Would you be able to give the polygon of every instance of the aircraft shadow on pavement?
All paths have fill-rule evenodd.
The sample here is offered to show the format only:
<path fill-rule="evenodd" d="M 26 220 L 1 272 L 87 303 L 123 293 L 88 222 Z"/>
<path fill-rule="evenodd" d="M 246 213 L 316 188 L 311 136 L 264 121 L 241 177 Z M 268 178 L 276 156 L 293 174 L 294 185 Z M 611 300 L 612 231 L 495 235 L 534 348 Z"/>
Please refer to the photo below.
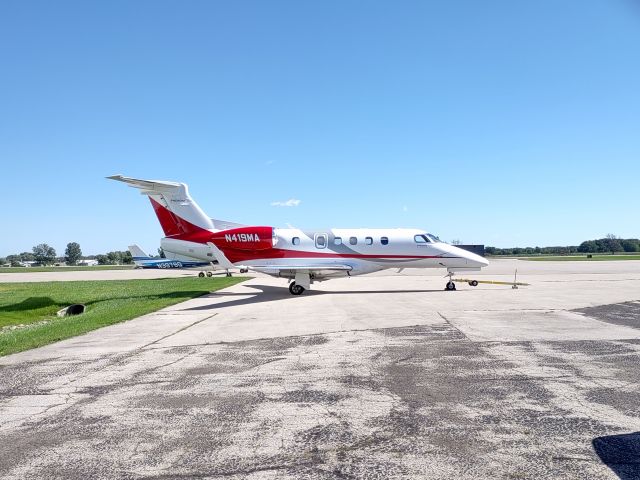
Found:
<path fill-rule="evenodd" d="M 182 309 L 185 311 L 193 311 L 212 310 L 220 308 L 243 305 L 263 303 L 285 299 L 289 299 L 293 300 L 310 296 L 325 295 L 360 294 L 377 294 L 400 293 L 423 293 L 446 292 L 442 290 L 425 289 L 419 290 L 385 290 L 339 291 L 329 291 L 311 290 L 307 291 L 300 297 L 291 295 L 287 287 L 281 287 L 261 285 L 252 285 L 247 287 L 258 291 L 256 292 L 237 293 L 235 292 L 214 292 L 207 298 L 216 299 L 220 298 L 224 299 L 236 297 L 243 297 L 237 299 Z"/>
<path fill-rule="evenodd" d="M 592 444 L 595 451 L 603 463 L 609 467 L 621 480 L 635 480 L 640 479 L 640 432 L 634 432 L 634 433 L 605 436 L 593 439 Z"/>

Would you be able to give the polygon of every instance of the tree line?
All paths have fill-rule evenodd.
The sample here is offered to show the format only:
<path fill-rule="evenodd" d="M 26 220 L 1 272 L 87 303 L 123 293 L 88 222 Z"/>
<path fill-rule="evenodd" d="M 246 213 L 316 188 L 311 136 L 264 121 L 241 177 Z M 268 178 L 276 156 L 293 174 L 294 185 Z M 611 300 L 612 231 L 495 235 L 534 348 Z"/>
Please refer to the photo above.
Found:
<path fill-rule="evenodd" d="M 97 260 L 99 265 L 126 265 L 134 263 L 130 251 L 112 251 L 105 254 L 87 256 L 83 256 L 80 245 L 76 242 L 71 242 L 67 244 L 64 256 L 59 257 L 54 248 L 45 243 L 39 244 L 33 247 L 31 252 L 25 252 L 9 255 L 5 258 L 0 257 L 0 265 L 9 264 L 12 266 L 20 266 L 27 262 L 35 262 L 35 264 L 44 266 L 64 263 L 71 266 L 76 265 L 82 260 Z"/>
<path fill-rule="evenodd" d="M 518 247 L 510 248 L 499 248 L 489 246 L 485 248 L 485 253 L 489 255 L 550 255 L 566 255 L 580 253 L 632 253 L 640 252 L 640 239 L 623 239 L 609 233 L 606 237 L 594 240 L 587 240 L 576 246 L 529 247 L 523 248 Z"/>

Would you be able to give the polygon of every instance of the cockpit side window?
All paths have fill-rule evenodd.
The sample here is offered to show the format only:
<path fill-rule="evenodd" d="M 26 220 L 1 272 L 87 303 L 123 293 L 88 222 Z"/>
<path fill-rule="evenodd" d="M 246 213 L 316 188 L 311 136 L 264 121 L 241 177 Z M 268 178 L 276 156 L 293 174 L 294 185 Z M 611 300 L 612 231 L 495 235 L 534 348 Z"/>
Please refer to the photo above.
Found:
<path fill-rule="evenodd" d="M 430 239 L 432 242 L 437 243 L 442 241 L 435 235 L 428 233 L 427 232 L 426 236 L 429 240 Z"/>
<path fill-rule="evenodd" d="M 431 243 L 431 240 L 425 235 L 415 235 L 414 237 L 414 241 L 419 244 L 422 244 Z"/>

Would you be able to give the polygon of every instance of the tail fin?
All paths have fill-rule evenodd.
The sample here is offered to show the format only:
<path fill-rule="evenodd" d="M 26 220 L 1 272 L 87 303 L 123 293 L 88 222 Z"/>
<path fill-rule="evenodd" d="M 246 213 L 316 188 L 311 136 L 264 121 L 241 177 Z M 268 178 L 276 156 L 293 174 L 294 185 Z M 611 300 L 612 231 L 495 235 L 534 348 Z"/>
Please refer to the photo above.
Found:
<path fill-rule="evenodd" d="M 174 182 L 137 179 L 120 175 L 114 175 L 106 178 L 123 182 L 132 187 L 140 189 L 142 194 L 148 196 L 164 232 L 167 237 L 181 234 L 194 233 L 204 230 L 213 230 L 214 226 L 211 220 L 190 196 L 187 184 Z"/>
<path fill-rule="evenodd" d="M 149 256 L 144 252 L 142 250 L 139 246 L 134 244 L 135 245 L 128 246 L 128 249 L 132 256 L 134 261 L 137 260 L 144 260 L 151 259 L 151 257 Z"/>

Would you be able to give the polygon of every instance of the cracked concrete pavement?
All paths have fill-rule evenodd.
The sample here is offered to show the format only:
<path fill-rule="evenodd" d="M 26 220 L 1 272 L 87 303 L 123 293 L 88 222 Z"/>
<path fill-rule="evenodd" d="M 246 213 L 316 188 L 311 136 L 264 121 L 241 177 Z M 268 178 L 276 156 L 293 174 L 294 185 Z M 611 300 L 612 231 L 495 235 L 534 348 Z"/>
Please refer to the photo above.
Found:
<path fill-rule="evenodd" d="M 126 322 L 42 348 L 0 358 L 0 478 L 235 478 L 239 479 L 324 478 L 549 478 L 640 479 L 640 262 L 541 263 L 504 260 L 494 262 L 481 276 L 506 280 L 517 266 L 519 279 L 533 285 L 517 290 L 502 286 L 459 286 L 458 292 L 445 292 L 442 272 L 406 271 L 399 275 L 391 272 L 324 283 L 300 297 L 291 297 L 284 281 L 263 277 Z"/>

